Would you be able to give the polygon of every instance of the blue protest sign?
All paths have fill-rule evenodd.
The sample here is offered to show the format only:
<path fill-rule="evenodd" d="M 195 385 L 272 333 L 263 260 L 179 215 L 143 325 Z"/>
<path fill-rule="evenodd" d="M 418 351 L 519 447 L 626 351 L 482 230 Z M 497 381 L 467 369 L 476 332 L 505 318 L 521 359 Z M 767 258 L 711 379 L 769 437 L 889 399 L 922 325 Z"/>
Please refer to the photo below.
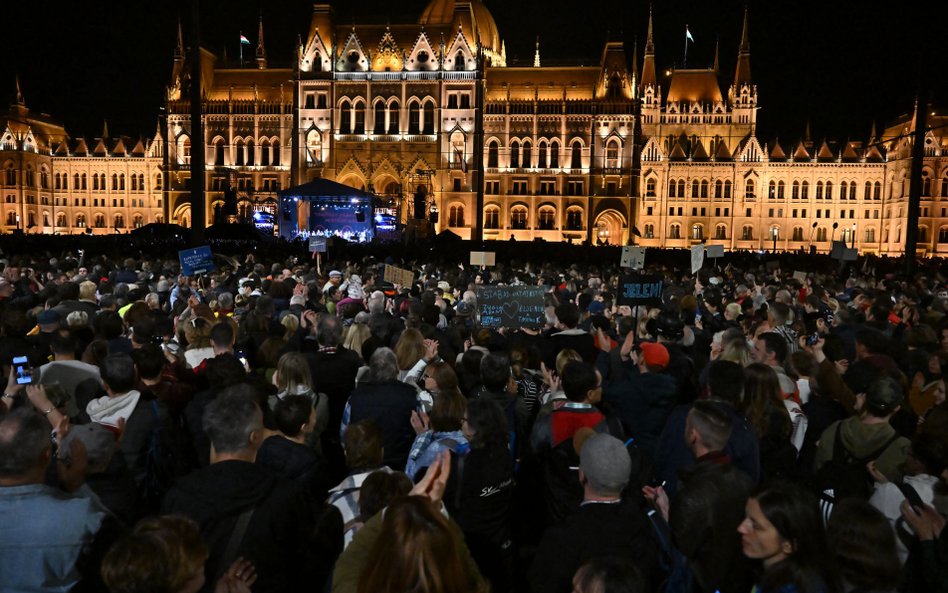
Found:
<path fill-rule="evenodd" d="M 208 245 L 195 248 L 189 249 L 179 251 L 179 260 L 182 270 L 182 275 L 191 276 L 212 271 L 216 269 L 210 247 Z"/>

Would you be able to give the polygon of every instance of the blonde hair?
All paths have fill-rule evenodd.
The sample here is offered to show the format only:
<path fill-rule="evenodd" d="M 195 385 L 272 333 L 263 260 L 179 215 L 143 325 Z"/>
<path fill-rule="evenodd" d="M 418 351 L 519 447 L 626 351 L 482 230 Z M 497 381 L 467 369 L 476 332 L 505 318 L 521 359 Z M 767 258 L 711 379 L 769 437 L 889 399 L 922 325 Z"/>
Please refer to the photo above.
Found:
<path fill-rule="evenodd" d="M 398 369 L 403 371 L 409 370 L 423 357 L 425 352 L 424 345 L 424 338 L 420 331 L 414 328 L 410 328 L 403 331 L 396 344 L 394 350 L 396 356 Z"/>
<path fill-rule="evenodd" d="M 289 352 L 282 355 L 277 364 L 277 386 L 280 392 L 286 392 L 290 394 L 296 394 L 308 390 L 312 390 L 313 384 L 311 372 L 309 365 L 304 355 L 298 352 Z"/>
<path fill-rule="evenodd" d="M 368 325 L 364 323 L 353 323 L 348 329 L 342 346 L 357 353 L 361 359 L 362 355 L 361 351 L 363 344 L 371 335 Z"/>
<path fill-rule="evenodd" d="M 94 282 L 87 280 L 80 283 L 79 288 L 79 300 L 95 300 L 96 290 L 97 292 L 97 286 Z"/>
<path fill-rule="evenodd" d="M 562 377 L 563 371 L 568 363 L 575 361 L 581 362 L 582 358 L 576 350 L 570 349 L 562 349 L 557 355 L 555 361 L 556 371 L 559 376 Z"/>

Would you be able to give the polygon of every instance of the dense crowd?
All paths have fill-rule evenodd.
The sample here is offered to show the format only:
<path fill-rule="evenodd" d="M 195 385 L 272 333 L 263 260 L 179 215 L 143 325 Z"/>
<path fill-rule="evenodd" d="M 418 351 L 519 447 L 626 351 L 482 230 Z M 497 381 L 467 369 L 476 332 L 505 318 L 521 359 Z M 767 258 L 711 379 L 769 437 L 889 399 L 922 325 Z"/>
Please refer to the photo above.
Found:
<path fill-rule="evenodd" d="M 948 282 L 935 268 L 910 278 L 852 267 L 845 278 L 798 254 L 788 266 L 739 256 L 691 274 L 672 265 L 651 264 L 646 271 L 665 277 L 661 303 L 636 307 L 616 303 L 622 270 L 615 264 L 512 261 L 481 269 L 442 256 L 400 261 L 369 256 L 325 262 L 270 253 L 218 258 L 215 272 L 185 277 L 174 259 L 29 253 L 0 259 L 0 363 L 6 382 L 0 413 L 0 591 L 89 591 L 131 593 L 332 591 L 341 593 L 620 592 L 820 593 L 948 591 L 948 408 L 943 368 L 948 364 Z M 495 284 L 545 286 L 544 327 L 489 328 L 478 323 L 478 286 Z M 386 262 L 414 272 L 410 287 L 383 282 Z"/>

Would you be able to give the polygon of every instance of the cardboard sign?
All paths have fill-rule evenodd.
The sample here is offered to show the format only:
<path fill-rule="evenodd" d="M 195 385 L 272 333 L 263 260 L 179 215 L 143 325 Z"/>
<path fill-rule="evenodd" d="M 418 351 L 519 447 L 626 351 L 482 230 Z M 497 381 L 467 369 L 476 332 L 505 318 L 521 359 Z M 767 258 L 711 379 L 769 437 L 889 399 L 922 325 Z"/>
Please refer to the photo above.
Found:
<path fill-rule="evenodd" d="M 830 255 L 832 259 L 843 260 L 847 247 L 846 243 L 842 241 L 837 240 L 833 242 L 832 247 Z"/>
<path fill-rule="evenodd" d="M 410 287 L 414 281 L 414 275 L 413 271 L 401 269 L 391 265 L 385 265 L 383 276 L 384 281 L 404 287 Z"/>
<path fill-rule="evenodd" d="M 631 275 L 620 277 L 619 288 L 616 302 L 620 305 L 638 305 L 661 304 L 662 300 L 664 278 L 659 275 Z"/>
<path fill-rule="evenodd" d="M 795 271 L 793 274 L 793 278 L 799 281 L 804 284 L 806 283 L 807 273 L 802 271 Z"/>
<path fill-rule="evenodd" d="M 694 273 L 698 272 L 703 266 L 705 255 L 705 244 L 699 244 L 691 246 L 691 272 Z"/>
<path fill-rule="evenodd" d="M 631 246 L 623 246 L 620 262 L 620 267 L 626 267 L 635 270 L 640 270 L 644 268 L 645 252 L 646 251 L 644 247 Z"/>
<path fill-rule="evenodd" d="M 309 237 L 309 252 L 314 253 L 327 253 L 327 238 L 322 236 L 313 235 Z"/>
<path fill-rule="evenodd" d="M 857 261 L 858 257 L 858 250 L 854 249 L 846 248 L 843 253 L 842 261 Z"/>
<path fill-rule="evenodd" d="M 719 244 L 709 245 L 706 248 L 706 257 L 711 258 L 719 258 L 724 256 L 724 246 Z"/>
<path fill-rule="evenodd" d="M 476 252 L 472 251 L 470 254 L 470 265 L 475 266 L 495 266 L 496 252 Z"/>
<path fill-rule="evenodd" d="M 484 327 L 495 328 L 505 327 L 510 328 L 541 328 L 545 323 L 545 297 L 546 289 L 541 286 L 478 286 L 476 291 L 480 325 Z"/>
<path fill-rule="evenodd" d="M 196 248 L 183 250 L 179 251 L 179 260 L 182 270 L 182 274 L 188 276 L 210 272 L 216 269 L 210 247 L 208 246 L 202 246 Z"/>

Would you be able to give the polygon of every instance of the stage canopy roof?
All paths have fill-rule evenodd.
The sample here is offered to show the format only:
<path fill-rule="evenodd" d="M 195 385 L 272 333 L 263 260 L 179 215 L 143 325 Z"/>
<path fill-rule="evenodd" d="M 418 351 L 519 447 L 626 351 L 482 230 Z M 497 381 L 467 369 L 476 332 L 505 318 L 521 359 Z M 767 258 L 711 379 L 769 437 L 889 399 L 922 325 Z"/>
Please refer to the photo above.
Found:
<path fill-rule="evenodd" d="M 284 198 L 316 199 L 323 198 L 336 199 L 343 198 L 347 199 L 358 198 L 365 200 L 375 200 L 375 195 L 328 179 L 320 178 L 304 184 L 278 191 L 278 195 Z"/>

